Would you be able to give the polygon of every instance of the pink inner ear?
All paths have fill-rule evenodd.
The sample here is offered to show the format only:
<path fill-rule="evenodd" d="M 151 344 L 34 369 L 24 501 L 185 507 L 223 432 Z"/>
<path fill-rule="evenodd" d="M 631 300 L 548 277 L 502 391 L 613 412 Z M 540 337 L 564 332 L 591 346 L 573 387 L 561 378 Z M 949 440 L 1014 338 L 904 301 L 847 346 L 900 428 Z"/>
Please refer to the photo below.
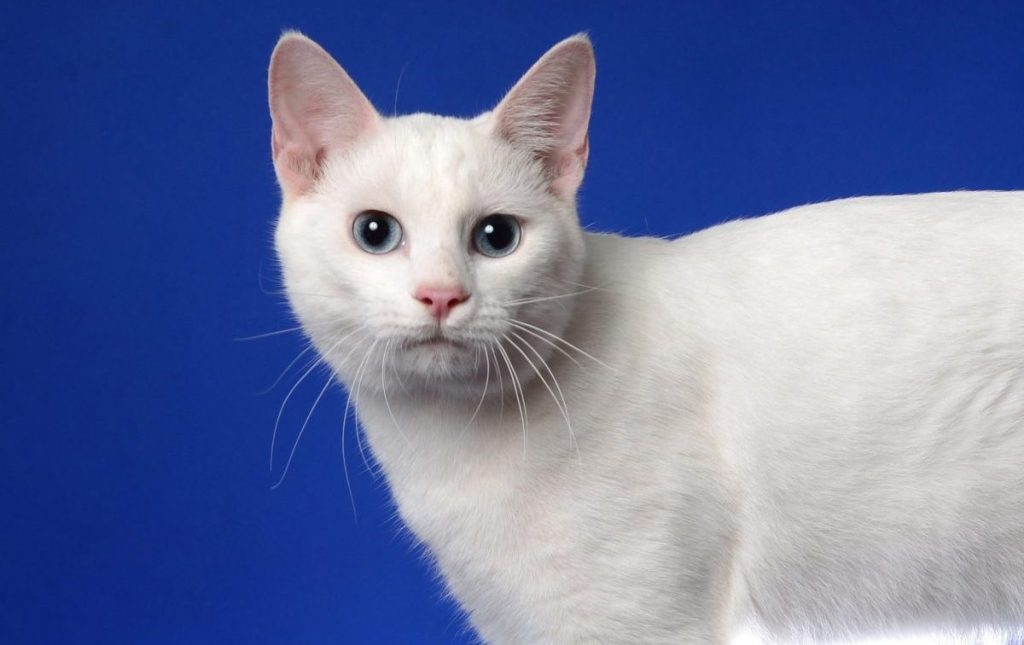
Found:
<path fill-rule="evenodd" d="M 582 180 L 588 154 L 587 130 L 592 99 L 595 70 L 592 49 L 586 37 L 573 37 L 558 44 L 542 57 L 513 88 L 495 110 L 495 121 L 500 135 L 516 146 L 528 150 L 544 163 L 550 177 L 552 190 L 561 197 L 572 198 Z"/>
<path fill-rule="evenodd" d="M 585 145 L 590 114 L 593 88 L 592 78 L 587 77 L 584 70 L 578 70 L 571 80 L 571 86 L 567 88 L 559 133 L 559 140 L 565 148 L 575 152 Z"/>
<path fill-rule="evenodd" d="M 589 152 L 589 142 L 586 133 L 584 133 L 582 144 L 571 152 L 563 152 L 552 156 L 551 185 L 554 192 L 558 195 L 567 199 L 573 197 L 582 181 L 587 163 Z"/>
<path fill-rule="evenodd" d="M 272 145 L 275 168 L 286 198 L 308 192 L 320 177 L 325 159 L 332 150 L 342 152 L 355 141 L 368 133 L 380 119 L 376 111 L 344 70 L 316 43 L 299 34 L 287 34 L 279 42 L 272 56 L 269 77 L 270 104 L 273 122 Z"/>
<path fill-rule="evenodd" d="M 279 144 L 276 132 L 272 137 L 273 157 L 279 180 L 289 193 L 302 194 L 310 191 L 319 177 L 326 153 L 322 147 L 314 151 L 299 146 L 293 143 Z"/>

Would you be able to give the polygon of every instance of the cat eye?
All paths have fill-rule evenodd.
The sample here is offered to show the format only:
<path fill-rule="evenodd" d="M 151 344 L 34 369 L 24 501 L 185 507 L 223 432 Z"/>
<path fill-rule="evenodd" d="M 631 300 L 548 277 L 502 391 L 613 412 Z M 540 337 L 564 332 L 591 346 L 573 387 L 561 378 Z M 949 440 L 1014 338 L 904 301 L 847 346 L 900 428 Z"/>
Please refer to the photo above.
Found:
<path fill-rule="evenodd" d="M 521 235 L 521 229 L 518 220 L 512 216 L 503 214 L 492 214 L 482 219 L 475 228 L 473 234 L 473 245 L 476 250 L 485 256 L 497 258 L 509 255 L 517 248 Z"/>
<path fill-rule="evenodd" d="M 396 218 L 389 214 L 382 211 L 370 210 L 361 213 L 356 217 L 353 226 L 353 236 L 358 246 L 364 251 L 374 254 L 385 254 L 397 248 L 402 240 L 402 229 Z"/>

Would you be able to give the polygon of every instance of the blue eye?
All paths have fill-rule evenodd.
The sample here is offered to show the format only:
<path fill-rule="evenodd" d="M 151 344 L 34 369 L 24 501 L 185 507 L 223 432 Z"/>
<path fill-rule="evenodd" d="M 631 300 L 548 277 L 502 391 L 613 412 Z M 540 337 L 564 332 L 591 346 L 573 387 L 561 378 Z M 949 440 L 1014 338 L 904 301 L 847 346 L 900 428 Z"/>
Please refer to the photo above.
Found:
<path fill-rule="evenodd" d="M 493 214 L 484 218 L 479 222 L 474 230 L 473 241 L 474 248 L 483 255 L 495 258 L 509 255 L 517 248 L 521 237 L 521 228 L 517 219 L 509 215 L 501 214 Z"/>
<path fill-rule="evenodd" d="M 353 226 L 353 237 L 360 248 L 369 253 L 376 254 L 385 254 L 397 248 L 402 240 L 402 230 L 398 221 L 390 214 L 375 210 L 369 210 L 361 213 L 356 217 Z"/>

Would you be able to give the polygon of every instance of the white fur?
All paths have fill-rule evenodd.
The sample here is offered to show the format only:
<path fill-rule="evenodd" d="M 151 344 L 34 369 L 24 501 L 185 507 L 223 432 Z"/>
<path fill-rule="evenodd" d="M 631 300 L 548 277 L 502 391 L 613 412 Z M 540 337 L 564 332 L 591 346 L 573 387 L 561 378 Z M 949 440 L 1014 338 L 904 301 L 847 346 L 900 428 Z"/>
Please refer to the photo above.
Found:
<path fill-rule="evenodd" d="M 530 131 L 531 110 L 499 110 L 470 121 L 428 115 L 350 120 L 303 181 L 289 174 L 307 166 L 277 161 L 285 197 L 276 238 L 290 300 L 306 331 L 356 400 L 359 417 L 407 526 L 426 544 L 480 637 L 493 643 L 722 643 L 749 621 L 781 639 L 802 641 L 926 630 L 1010 629 L 1024 625 L 1024 193 L 975 192 L 847 199 L 723 225 L 674 241 L 583 233 L 576 219 L 574 193 L 586 161 L 585 130 L 593 79 L 589 42 L 576 36 L 554 48 L 509 95 L 545 104 L 547 130 Z M 523 220 L 523 242 L 514 254 L 495 260 L 470 251 L 468 236 L 476 219 L 498 211 Z M 402 223 L 406 242 L 387 256 L 364 253 L 352 242 L 352 218 L 367 208 L 393 213 Z M 328 55 L 303 37 L 289 33 L 276 52 L 271 74 L 301 94 L 304 64 Z M 419 283 L 438 280 L 461 285 L 471 296 L 439 327 L 412 293 Z M 365 114 L 362 95 L 346 88 L 334 114 Z M 440 333 L 465 345 L 411 345 Z"/>

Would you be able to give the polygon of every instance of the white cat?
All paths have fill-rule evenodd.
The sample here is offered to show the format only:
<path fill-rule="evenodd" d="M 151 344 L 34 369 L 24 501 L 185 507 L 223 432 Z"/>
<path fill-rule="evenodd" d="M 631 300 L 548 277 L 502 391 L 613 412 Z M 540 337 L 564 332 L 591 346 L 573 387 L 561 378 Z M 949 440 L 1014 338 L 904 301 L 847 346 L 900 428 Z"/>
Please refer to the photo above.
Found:
<path fill-rule="evenodd" d="M 723 643 L 750 621 L 782 640 L 803 641 L 928 629 L 1015 628 L 1024 624 L 1024 192 L 974 192 L 848 199 L 725 224 L 675 241 L 585 233 L 577 221 L 575 197 L 588 158 L 587 128 L 596 71 L 587 37 L 569 37 L 543 56 L 494 110 L 470 121 L 424 114 L 383 119 L 328 53 L 300 34 L 288 33 L 278 43 L 269 68 L 274 162 L 284 197 L 276 239 L 289 298 L 307 333 L 353 396 L 360 419 L 406 524 L 426 544 L 480 637 L 494 643 Z"/>

